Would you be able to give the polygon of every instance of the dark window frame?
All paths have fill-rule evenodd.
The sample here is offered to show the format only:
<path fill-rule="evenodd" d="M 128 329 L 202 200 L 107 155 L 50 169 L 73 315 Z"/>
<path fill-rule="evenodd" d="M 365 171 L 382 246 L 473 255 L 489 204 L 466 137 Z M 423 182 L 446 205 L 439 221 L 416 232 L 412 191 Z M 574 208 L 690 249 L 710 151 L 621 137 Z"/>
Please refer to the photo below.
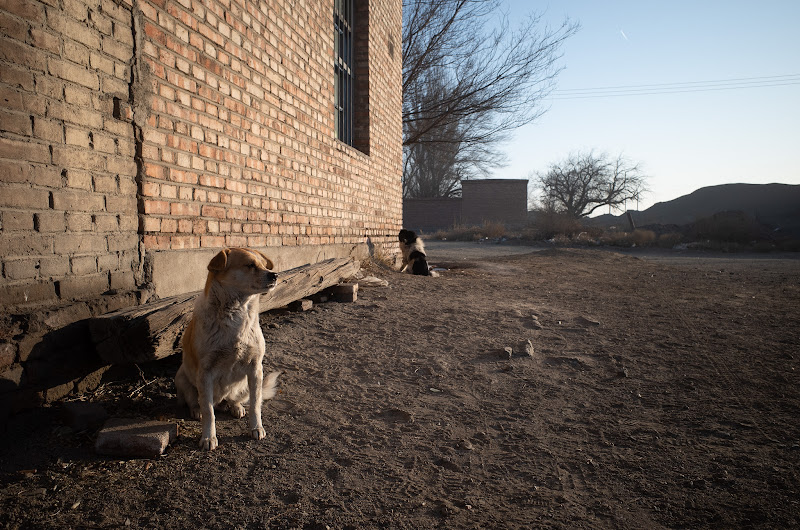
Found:
<path fill-rule="evenodd" d="M 354 146 L 354 75 L 355 71 L 354 56 L 354 37 L 353 33 L 354 21 L 354 0 L 335 0 L 333 17 L 335 34 L 334 39 L 335 113 L 335 124 L 337 139 L 350 146 Z"/>

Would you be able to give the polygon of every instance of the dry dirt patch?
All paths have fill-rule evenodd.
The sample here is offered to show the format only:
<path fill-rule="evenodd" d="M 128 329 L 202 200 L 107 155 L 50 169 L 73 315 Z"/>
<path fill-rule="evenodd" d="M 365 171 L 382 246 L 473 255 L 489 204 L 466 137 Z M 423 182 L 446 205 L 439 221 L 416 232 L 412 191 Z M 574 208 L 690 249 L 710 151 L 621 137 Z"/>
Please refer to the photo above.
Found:
<path fill-rule="evenodd" d="M 800 390 L 797 352 L 800 348 L 800 271 L 797 260 L 762 260 L 756 265 L 672 264 L 597 250 L 549 250 L 504 257 L 449 260 L 430 244 L 431 262 L 451 269 L 434 279 L 373 270 L 391 285 L 361 289 L 357 304 L 324 304 L 307 313 L 270 313 L 263 318 L 272 368 L 284 370 L 279 394 L 265 410 L 266 441 L 249 440 L 245 420 L 218 418 L 220 449 L 209 454 L 196 449 L 199 423 L 174 417 L 171 375 L 177 367 L 175 359 L 145 367 L 140 381 L 108 385 L 94 397 L 114 415 L 169 419 L 179 423 L 179 438 L 159 460 L 110 461 L 91 454 L 92 432 L 72 433 L 58 423 L 56 406 L 17 417 L 2 443 L 0 519 L 10 527 L 131 526 L 160 528 L 215 527 L 326 528 L 482 528 L 547 526 L 559 528 L 746 527 L 797 527 L 800 510 Z"/>

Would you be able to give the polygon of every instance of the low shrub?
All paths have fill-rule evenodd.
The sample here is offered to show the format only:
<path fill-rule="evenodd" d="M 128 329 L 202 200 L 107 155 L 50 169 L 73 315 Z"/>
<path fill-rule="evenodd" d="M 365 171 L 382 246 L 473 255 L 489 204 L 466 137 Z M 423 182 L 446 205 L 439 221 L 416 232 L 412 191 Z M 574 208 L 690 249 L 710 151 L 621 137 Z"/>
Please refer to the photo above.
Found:
<path fill-rule="evenodd" d="M 567 238 L 571 238 L 587 230 L 583 225 L 581 221 L 570 216 L 553 212 L 540 211 L 535 214 L 533 222 L 524 229 L 523 234 L 525 237 L 535 240 L 549 240 L 559 236 L 563 236 Z"/>
<path fill-rule="evenodd" d="M 484 237 L 491 239 L 499 239 L 506 236 L 507 231 L 506 227 L 503 223 L 499 222 L 492 222 L 486 221 L 481 229 L 481 232 Z"/>
<path fill-rule="evenodd" d="M 648 246 L 653 244 L 657 240 L 655 232 L 650 230 L 640 229 L 635 229 L 630 235 L 631 241 L 633 245 L 640 246 Z"/>
<path fill-rule="evenodd" d="M 672 232 L 661 234 L 658 238 L 657 243 L 656 243 L 658 247 L 670 249 L 683 242 L 684 238 L 683 234 L 676 232 Z"/>

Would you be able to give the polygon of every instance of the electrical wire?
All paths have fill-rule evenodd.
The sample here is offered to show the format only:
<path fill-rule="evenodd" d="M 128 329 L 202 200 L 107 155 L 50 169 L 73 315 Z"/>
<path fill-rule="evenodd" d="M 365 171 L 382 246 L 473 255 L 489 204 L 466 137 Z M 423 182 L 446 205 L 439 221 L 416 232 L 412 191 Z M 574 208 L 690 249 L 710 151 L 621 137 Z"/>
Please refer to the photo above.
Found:
<path fill-rule="evenodd" d="M 738 78 L 723 80 L 718 80 L 687 82 L 637 85 L 624 85 L 575 89 L 557 89 L 547 99 L 559 100 L 648 95 L 656 95 L 743 89 L 752 88 L 764 88 L 795 85 L 800 85 L 800 74 L 788 74 L 786 75 Z"/>

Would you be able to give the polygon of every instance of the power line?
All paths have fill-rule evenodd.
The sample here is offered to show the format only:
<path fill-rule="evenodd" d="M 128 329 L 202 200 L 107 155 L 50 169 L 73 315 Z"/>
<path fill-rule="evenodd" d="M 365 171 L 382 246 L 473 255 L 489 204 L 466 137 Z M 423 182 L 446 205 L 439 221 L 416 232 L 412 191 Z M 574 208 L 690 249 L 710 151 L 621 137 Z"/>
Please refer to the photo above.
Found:
<path fill-rule="evenodd" d="M 643 95 L 653 95 L 685 93 L 772 87 L 796 85 L 800 84 L 800 74 L 790 74 L 786 75 L 740 78 L 735 79 L 639 85 L 627 85 L 574 89 L 558 89 L 547 99 L 578 99 Z"/>
<path fill-rule="evenodd" d="M 623 89 L 663 87 L 682 85 L 702 85 L 716 83 L 758 82 L 766 80 L 770 80 L 790 78 L 800 78 L 800 74 L 787 74 L 785 75 L 754 77 L 736 78 L 721 80 L 697 81 L 687 82 L 634 85 L 623 85 L 600 87 L 596 87 L 577 89 L 559 89 L 558 92 L 589 91 L 600 90 Z"/>

